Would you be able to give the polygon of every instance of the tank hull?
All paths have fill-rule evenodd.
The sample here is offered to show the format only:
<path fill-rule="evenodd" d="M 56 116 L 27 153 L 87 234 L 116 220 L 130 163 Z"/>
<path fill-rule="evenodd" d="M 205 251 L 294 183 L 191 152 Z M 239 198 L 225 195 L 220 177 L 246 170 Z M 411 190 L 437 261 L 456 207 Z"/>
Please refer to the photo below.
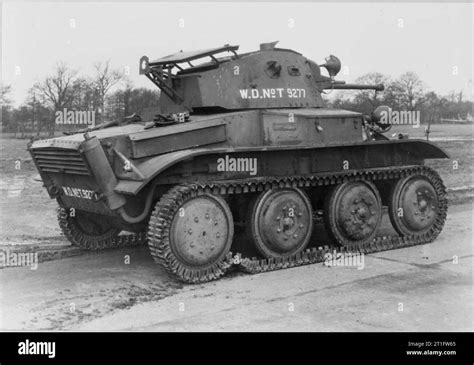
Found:
<path fill-rule="evenodd" d="M 190 283 L 199 283 L 219 278 L 236 265 L 245 271 L 255 273 L 321 261 L 331 252 L 351 252 L 355 254 L 430 242 L 435 239 L 443 227 L 447 209 L 445 189 L 438 175 L 423 165 L 426 159 L 448 158 L 447 154 L 435 145 L 422 140 L 369 138 L 366 124 L 361 114 L 348 111 L 316 108 L 248 110 L 209 115 L 192 115 L 189 122 L 145 130 L 144 124 L 116 127 L 31 143 L 29 148 L 50 196 L 57 200 L 61 209 L 58 217 L 61 228 L 73 243 L 88 249 L 96 249 L 148 242 L 153 259 L 178 279 Z M 382 237 L 376 236 L 383 208 L 387 206 L 396 234 Z M 317 225 L 317 217 L 323 217 L 329 240 L 323 241 L 313 235 L 313 227 Z M 135 232 L 135 238 L 126 240 L 117 235 L 120 230 Z M 92 221 L 89 231 L 84 232 L 85 220 Z"/>
<path fill-rule="evenodd" d="M 121 220 L 118 208 L 122 206 L 133 216 L 143 211 L 148 196 L 153 194 L 152 200 L 157 200 L 170 186 L 195 182 L 208 183 L 223 181 L 252 181 L 271 176 L 315 176 L 319 174 L 419 165 L 429 158 L 447 158 L 446 153 L 431 143 L 425 141 L 404 139 L 398 140 L 364 141 L 364 131 L 362 115 L 350 111 L 309 108 L 305 109 L 282 109 L 235 112 L 208 116 L 193 116 L 193 122 L 146 130 L 139 126 L 129 126 L 113 128 L 91 132 L 88 138 L 94 139 L 94 154 L 90 153 L 89 141 L 81 135 L 75 135 L 34 142 L 29 148 L 51 198 L 57 198 L 61 206 L 109 216 Z M 135 171 L 124 171 L 124 165 L 128 160 Z"/>

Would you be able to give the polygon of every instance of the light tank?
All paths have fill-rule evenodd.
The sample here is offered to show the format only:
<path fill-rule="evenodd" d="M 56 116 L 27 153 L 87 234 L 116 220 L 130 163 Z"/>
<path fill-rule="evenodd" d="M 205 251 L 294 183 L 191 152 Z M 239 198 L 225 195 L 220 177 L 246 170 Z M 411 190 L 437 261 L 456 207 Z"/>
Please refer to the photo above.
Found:
<path fill-rule="evenodd" d="M 382 106 L 369 117 L 352 111 L 327 108 L 321 96 L 328 89 L 368 89 L 383 91 L 383 85 L 356 85 L 334 80 L 342 65 L 335 56 L 329 56 L 321 66 L 292 50 L 277 48 L 276 42 L 261 45 L 258 51 L 238 55 L 238 46 L 226 46 L 192 52 L 181 52 L 150 61 L 145 55 L 140 61 L 139 71 L 160 88 L 160 113 L 151 120 L 144 120 L 136 115 L 119 122 L 111 122 L 66 136 L 33 142 L 28 147 L 50 197 L 59 203 L 58 224 L 72 244 L 91 250 L 147 242 L 153 259 L 181 281 L 195 283 L 218 279 L 234 266 L 250 274 L 324 261 L 328 253 L 367 253 L 431 242 L 439 235 L 446 219 L 447 203 L 445 188 L 437 172 L 423 164 L 426 159 L 448 158 L 444 151 L 427 141 L 409 139 L 401 135 L 391 140 L 382 133 L 390 128 L 381 119 Z M 386 209 L 393 229 L 389 234 L 380 234 L 381 221 Z M 324 234 L 318 233 L 317 226 L 324 226 Z M 128 236 L 120 231 L 134 232 Z"/>

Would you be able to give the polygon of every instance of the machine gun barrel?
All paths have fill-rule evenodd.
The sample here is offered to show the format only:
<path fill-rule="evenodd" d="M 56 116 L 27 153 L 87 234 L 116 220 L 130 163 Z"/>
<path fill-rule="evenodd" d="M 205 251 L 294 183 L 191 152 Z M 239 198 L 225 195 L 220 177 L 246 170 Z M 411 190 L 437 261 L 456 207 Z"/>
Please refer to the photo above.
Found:
<path fill-rule="evenodd" d="M 331 85 L 333 86 L 327 89 L 340 89 L 361 90 L 369 90 L 382 91 L 384 90 L 384 86 L 383 84 L 373 85 L 353 84 L 348 84 L 337 82 L 336 82 Z"/>

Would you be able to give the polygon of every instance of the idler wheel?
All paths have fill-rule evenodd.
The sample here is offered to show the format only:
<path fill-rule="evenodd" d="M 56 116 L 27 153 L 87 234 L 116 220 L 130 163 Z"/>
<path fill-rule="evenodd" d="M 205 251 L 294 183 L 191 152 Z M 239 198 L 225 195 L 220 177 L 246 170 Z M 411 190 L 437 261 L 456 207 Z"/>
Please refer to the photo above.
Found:
<path fill-rule="evenodd" d="M 251 205 L 249 217 L 247 220 L 247 228 L 259 252 L 266 257 L 273 258 L 284 257 L 293 255 L 304 250 L 310 240 L 313 226 L 312 208 L 309 199 L 303 191 L 295 188 L 283 188 L 285 189 L 270 190 L 261 194 Z"/>
<path fill-rule="evenodd" d="M 331 237 L 342 245 L 362 245 L 373 240 L 376 234 L 380 224 L 382 216 L 382 208 L 381 199 L 377 189 L 371 182 L 347 182 L 334 187 L 326 199 L 325 204 L 325 227 Z"/>
<path fill-rule="evenodd" d="M 393 187 L 390 194 L 389 211 L 390 220 L 395 230 L 401 235 L 423 234 L 429 231 L 432 227 L 436 220 L 439 209 L 439 203 L 436 191 L 431 182 L 422 176 L 411 176 L 399 180 Z"/>
<path fill-rule="evenodd" d="M 206 193 L 200 195 L 190 194 L 182 195 L 178 189 L 173 190 L 169 193 L 164 195 L 157 204 L 150 218 L 148 233 L 148 242 L 153 258 L 169 272 L 185 282 L 197 283 L 216 279 L 224 274 L 225 268 L 224 261 L 229 252 L 233 240 L 234 228 L 233 218 L 227 203 L 222 197 Z"/>

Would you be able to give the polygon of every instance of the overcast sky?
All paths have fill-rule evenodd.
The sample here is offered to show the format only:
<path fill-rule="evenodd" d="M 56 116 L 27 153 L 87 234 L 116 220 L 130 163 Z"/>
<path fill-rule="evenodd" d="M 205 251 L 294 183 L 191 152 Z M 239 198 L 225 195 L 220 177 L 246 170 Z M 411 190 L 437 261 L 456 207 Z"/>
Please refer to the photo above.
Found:
<path fill-rule="evenodd" d="M 279 47 L 294 49 L 320 64 L 329 53 L 338 56 L 346 68 L 347 75 L 339 74 L 338 78 L 350 81 L 368 72 L 377 71 L 396 77 L 408 70 L 415 71 L 430 89 L 442 94 L 463 90 L 465 96 L 472 100 L 473 46 L 473 5 L 468 3 L 449 4 L 439 3 L 334 3 L 131 3 L 22 3 L 4 2 L 2 10 L 2 80 L 13 87 L 12 98 L 17 105 L 24 101 L 28 88 L 51 72 L 56 62 L 62 61 L 85 74 L 91 74 L 93 62 L 109 59 L 116 68 L 130 67 L 130 76 L 136 86 L 154 87 L 145 77 L 137 75 L 139 58 L 144 55 L 156 58 L 178 51 L 216 47 L 227 43 L 241 45 L 240 52 L 256 50 L 260 43 L 280 40 Z"/>

